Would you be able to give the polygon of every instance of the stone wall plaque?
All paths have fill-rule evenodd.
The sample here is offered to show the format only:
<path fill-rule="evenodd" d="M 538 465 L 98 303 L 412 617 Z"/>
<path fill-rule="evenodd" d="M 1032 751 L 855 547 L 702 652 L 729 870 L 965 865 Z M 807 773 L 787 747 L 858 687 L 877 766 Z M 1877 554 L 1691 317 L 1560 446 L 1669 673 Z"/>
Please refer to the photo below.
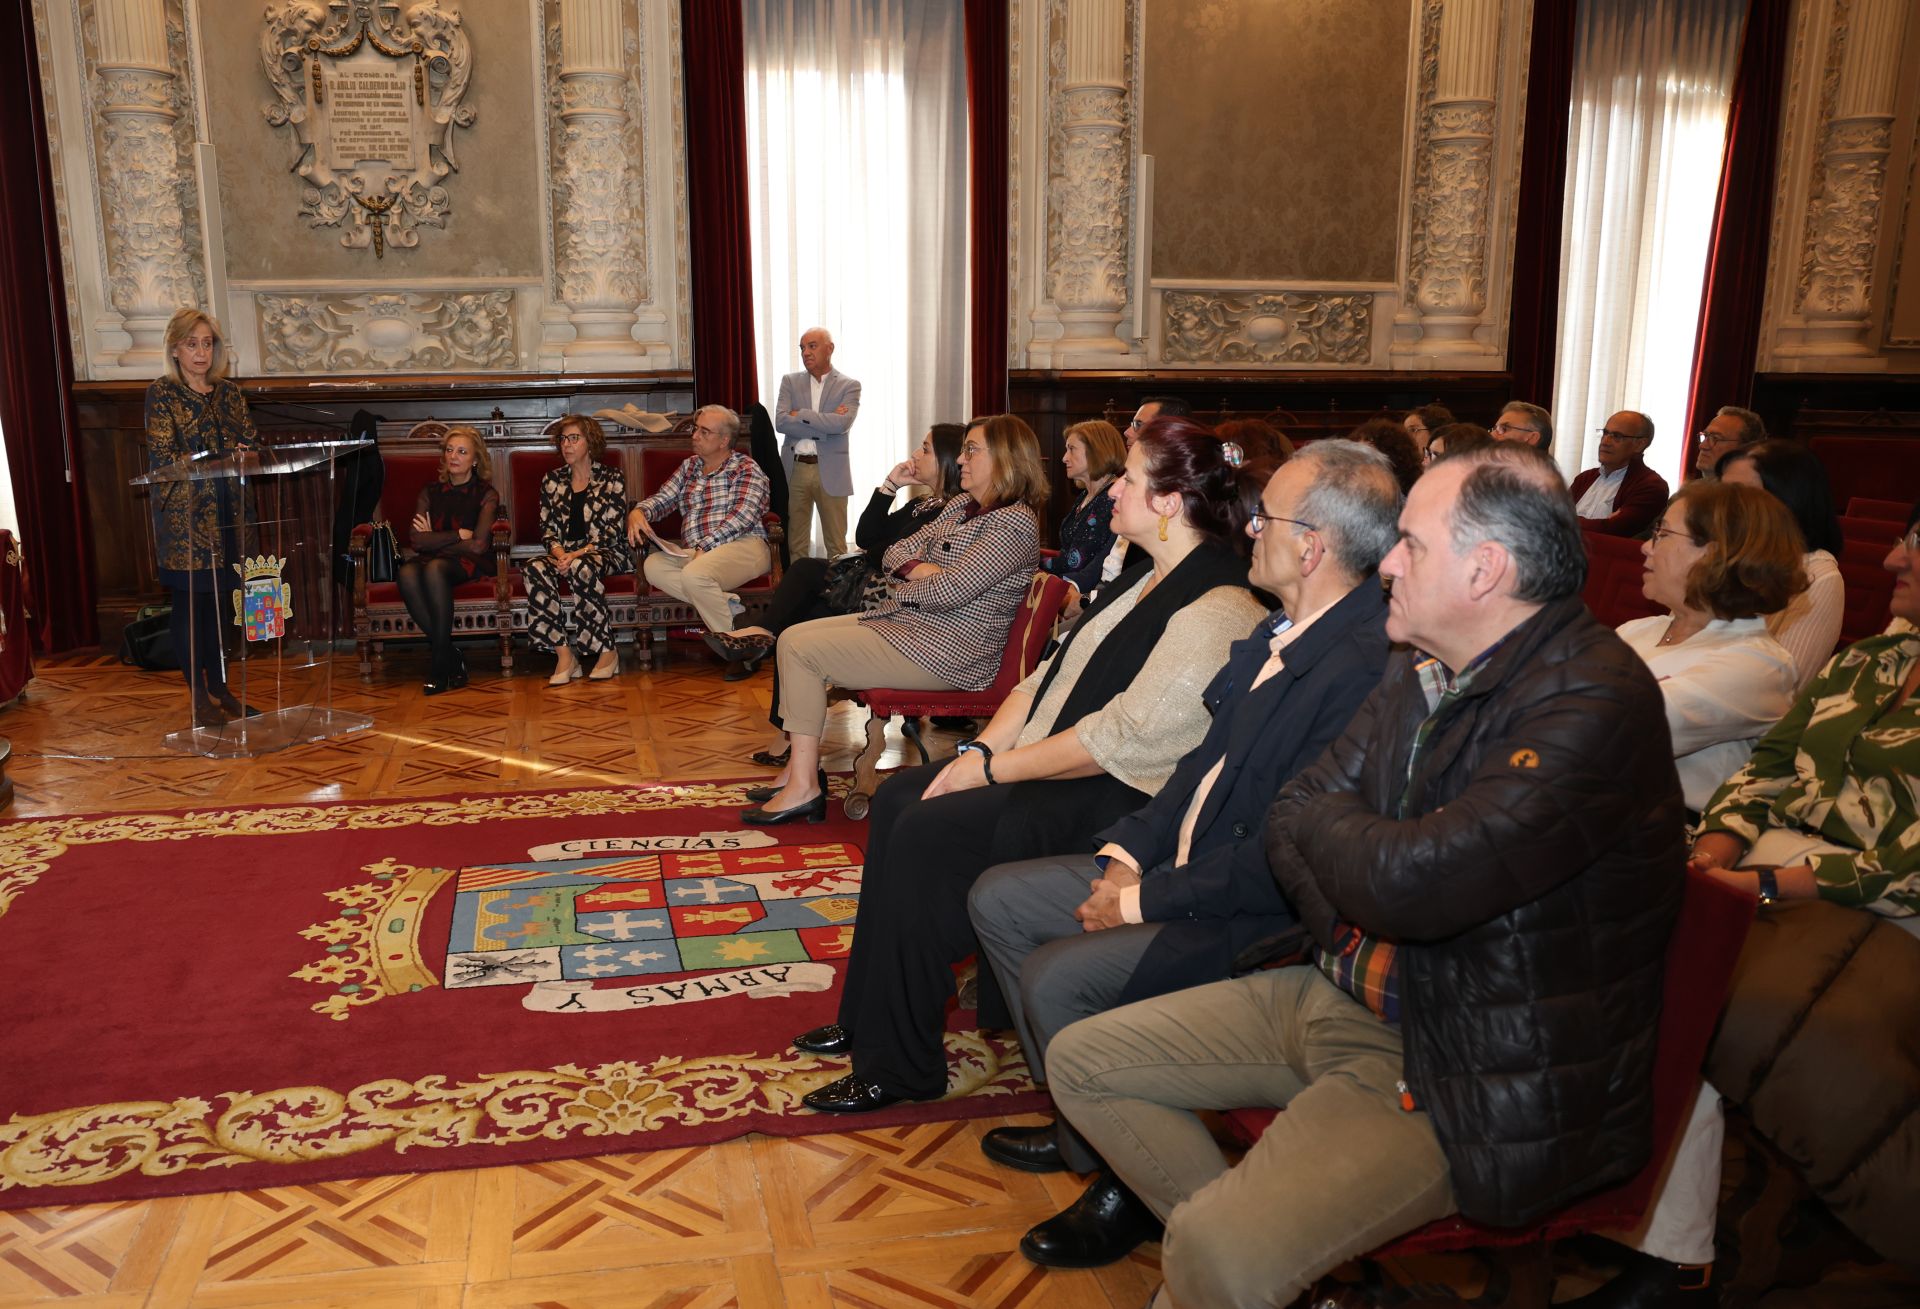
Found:
<path fill-rule="evenodd" d="M 270 0 L 260 50 L 263 69 L 276 97 L 262 108 L 269 124 L 290 129 L 295 139 L 290 169 L 306 181 L 298 214 L 314 227 L 346 227 L 339 244 L 384 255 L 386 246 L 417 247 L 421 227 L 446 227 L 451 197 L 442 182 L 459 167 L 453 147 L 454 128 L 472 126 L 475 110 L 462 103 L 472 74 L 471 48 L 455 0 Z"/>

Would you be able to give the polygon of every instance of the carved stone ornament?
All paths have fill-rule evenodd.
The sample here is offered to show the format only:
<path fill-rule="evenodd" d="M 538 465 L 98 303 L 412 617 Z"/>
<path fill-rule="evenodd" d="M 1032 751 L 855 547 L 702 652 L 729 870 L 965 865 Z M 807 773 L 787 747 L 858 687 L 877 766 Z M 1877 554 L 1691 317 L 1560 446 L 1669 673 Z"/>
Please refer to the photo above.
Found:
<path fill-rule="evenodd" d="M 290 169 L 306 180 L 299 214 L 314 227 L 348 226 L 339 243 L 383 256 L 386 245 L 417 247 L 422 226 L 445 227 L 451 200 L 441 182 L 459 167 L 452 143 L 455 127 L 472 127 L 476 110 L 462 103 L 472 74 L 471 46 L 454 0 L 297 0 L 269 0 L 260 50 L 263 68 L 276 97 L 262 108 L 270 125 L 289 128 L 296 139 Z"/>
<path fill-rule="evenodd" d="M 268 373 L 315 373 L 386 370 L 395 371 L 505 368 L 517 360 L 512 290 L 473 292 L 422 292 L 306 295 L 265 293 L 255 295 L 264 369 Z"/>
<path fill-rule="evenodd" d="M 1372 293 L 1316 293 L 1244 294 L 1166 291 L 1162 300 L 1164 362 L 1261 364 L 1364 363 L 1372 361 Z"/>

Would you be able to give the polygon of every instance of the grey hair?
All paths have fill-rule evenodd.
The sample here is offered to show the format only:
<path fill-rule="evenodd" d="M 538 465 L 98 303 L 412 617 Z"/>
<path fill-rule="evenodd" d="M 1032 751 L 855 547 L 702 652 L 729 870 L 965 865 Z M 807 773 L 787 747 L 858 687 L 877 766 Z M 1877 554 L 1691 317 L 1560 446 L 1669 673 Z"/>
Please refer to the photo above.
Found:
<path fill-rule="evenodd" d="M 1503 406 L 1501 413 L 1512 411 L 1522 412 L 1530 417 L 1539 430 L 1538 448 L 1544 451 L 1550 450 L 1553 444 L 1553 420 L 1550 412 L 1541 406 L 1524 401 L 1512 400 Z"/>
<path fill-rule="evenodd" d="M 1512 442 L 1498 443 L 1447 458 L 1467 465 L 1449 521 L 1453 553 L 1461 556 L 1485 540 L 1502 544 L 1514 563 L 1513 599 L 1541 604 L 1579 594 L 1587 575 L 1587 556 L 1575 507 L 1557 464 L 1542 450 Z"/>
<path fill-rule="evenodd" d="M 1743 444 L 1751 444 L 1767 439 L 1768 434 L 1764 421 L 1759 414 L 1748 408 L 1730 405 L 1725 405 L 1717 410 L 1716 416 L 1730 416 L 1741 422 L 1747 434 Z"/>
<path fill-rule="evenodd" d="M 1639 411 L 1623 411 L 1632 413 L 1642 428 L 1641 439 L 1651 442 L 1655 436 L 1655 426 L 1654 421 L 1649 415 Z"/>
<path fill-rule="evenodd" d="M 1298 449 L 1291 462 L 1308 466 L 1313 474 L 1293 511 L 1323 535 L 1336 562 L 1353 576 L 1363 578 L 1372 574 L 1397 541 L 1399 516 L 1403 499 L 1390 459 L 1372 445 L 1351 441 L 1319 440 Z"/>
<path fill-rule="evenodd" d="M 733 411 L 716 403 L 701 407 L 695 414 L 696 421 L 701 415 L 716 414 L 721 416 L 720 422 L 726 429 L 730 441 L 737 439 L 741 429 L 740 417 Z"/>

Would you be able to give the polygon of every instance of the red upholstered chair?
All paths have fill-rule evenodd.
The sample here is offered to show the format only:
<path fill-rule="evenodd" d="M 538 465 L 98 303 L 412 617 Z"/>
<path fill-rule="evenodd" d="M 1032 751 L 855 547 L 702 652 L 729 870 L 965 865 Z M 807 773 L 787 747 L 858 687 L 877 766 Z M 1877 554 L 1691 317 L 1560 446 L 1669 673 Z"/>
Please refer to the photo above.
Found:
<path fill-rule="evenodd" d="M 387 640 L 423 638 L 406 609 L 395 582 L 369 583 L 366 574 L 366 552 L 372 529 L 371 523 L 355 526 L 349 544 L 353 567 L 352 620 L 361 676 L 370 677 L 374 658 L 382 657 Z M 496 575 L 463 583 L 455 589 L 454 636 L 488 634 L 498 638 L 502 671 L 511 671 L 510 544 L 513 528 L 504 503 L 491 529 Z M 407 539 L 419 491 L 439 474 L 439 453 L 388 453 L 384 455 L 385 479 L 379 509 L 381 519 L 391 524 L 403 549 Z M 443 436 L 445 424 L 421 424 L 440 428 Z"/>
<path fill-rule="evenodd" d="M 1858 531 L 1857 524 L 1872 521 L 1849 518 L 1841 519 L 1844 545 L 1838 564 L 1845 584 L 1845 595 L 1839 645 L 1844 646 L 1884 630 L 1890 620 L 1889 605 L 1895 576 L 1884 568 L 1884 561 L 1895 540 L 1899 538 L 1903 524 L 1885 522 L 1874 524 L 1878 531 Z"/>
<path fill-rule="evenodd" d="M 854 691 L 851 698 L 868 709 L 867 743 L 857 761 L 854 786 L 843 804 L 848 819 L 865 819 L 877 782 L 877 763 L 884 749 L 885 726 L 893 715 L 904 716 L 903 731 L 918 750 L 922 763 L 932 762 L 917 721 L 922 716 L 988 717 L 995 713 L 1010 693 L 1036 667 L 1067 598 L 1065 579 L 1036 572 L 1010 628 L 1000 668 L 994 682 L 981 692 L 874 689 Z"/>
<path fill-rule="evenodd" d="M 1855 496 L 1902 502 L 1909 508 L 1920 495 L 1920 442 L 1897 435 L 1821 435 L 1808 440 L 1808 447 L 1821 461 L 1827 471 L 1835 505 L 1850 505 Z M 1904 522 L 1906 514 L 1904 508 L 1899 517 Z"/>
<path fill-rule="evenodd" d="M 1645 562 L 1639 540 L 1583 531 L 1588 556 L 1589 570 L 1582 598 L 1597 619 L 1609 627 L 1616 627 L 1632 619 L 1660 614 L 1662 610 L 1640 592 Z"/>
<path fill-rule="evenodd" d="M 1903 527 L 1912 508 L 1912 501 L 1873 499 L 1855 495 L 1849 500 L 1845 512 L 1848 518 L 1862 518 L 1889 521 Z"/>
<path fill-rule="evenodd" d="M 1658 1022 L 1653 1091 L 1653 1153 L 1645 1166 L 1631 1178 L 1524 1228 L 1490 1228 L 1456 1215 L 1424 1225 L 1372 1253 L 1374 1259 L 1480 1247 L 1530 1246 L 1531 1266 L 1525 1273 L 1540 1281 L 1537 1300 L 1518 1294 L 1521 1271 L 1516 1269 L 1516 1296 L 1510 1303 L 1549 1302 L 1547 1242 L 1582 1232 L 1627 1230 L 1635 1226 L 1651 1204 L 1667 1156 L 1688 1119 L 1697 1094 L 1704 1058 L 1726 999 L 1732 975 L 1754 915 L 1754 899 L 1707 876 L 1688 871 L 1680 914 L 1665 954 L 1663 1003 Z M 1225 1116 L 1232 1132 L 1249 1145 L 1274 1119 L 1276 1110 L 1233 1110 Z"/>

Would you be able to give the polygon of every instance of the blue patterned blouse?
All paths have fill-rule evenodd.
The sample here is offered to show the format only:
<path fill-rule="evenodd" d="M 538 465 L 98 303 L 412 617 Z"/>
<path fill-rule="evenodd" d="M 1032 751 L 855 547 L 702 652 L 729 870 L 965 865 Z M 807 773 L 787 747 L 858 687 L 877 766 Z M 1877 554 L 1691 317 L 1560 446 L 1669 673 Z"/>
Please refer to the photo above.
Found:
<path fill-rule="evenodd" d="M 1059 555 L 1043 560 L 1042 569 L 1074 584 L 1084 596 L 1099 584 L 1101 567 L 1116 538 L 1111 523 L 1112 499 L 1103 488 L 1088 504 L 1074 508 L 1062 520 L 1059 530 Z"/>

